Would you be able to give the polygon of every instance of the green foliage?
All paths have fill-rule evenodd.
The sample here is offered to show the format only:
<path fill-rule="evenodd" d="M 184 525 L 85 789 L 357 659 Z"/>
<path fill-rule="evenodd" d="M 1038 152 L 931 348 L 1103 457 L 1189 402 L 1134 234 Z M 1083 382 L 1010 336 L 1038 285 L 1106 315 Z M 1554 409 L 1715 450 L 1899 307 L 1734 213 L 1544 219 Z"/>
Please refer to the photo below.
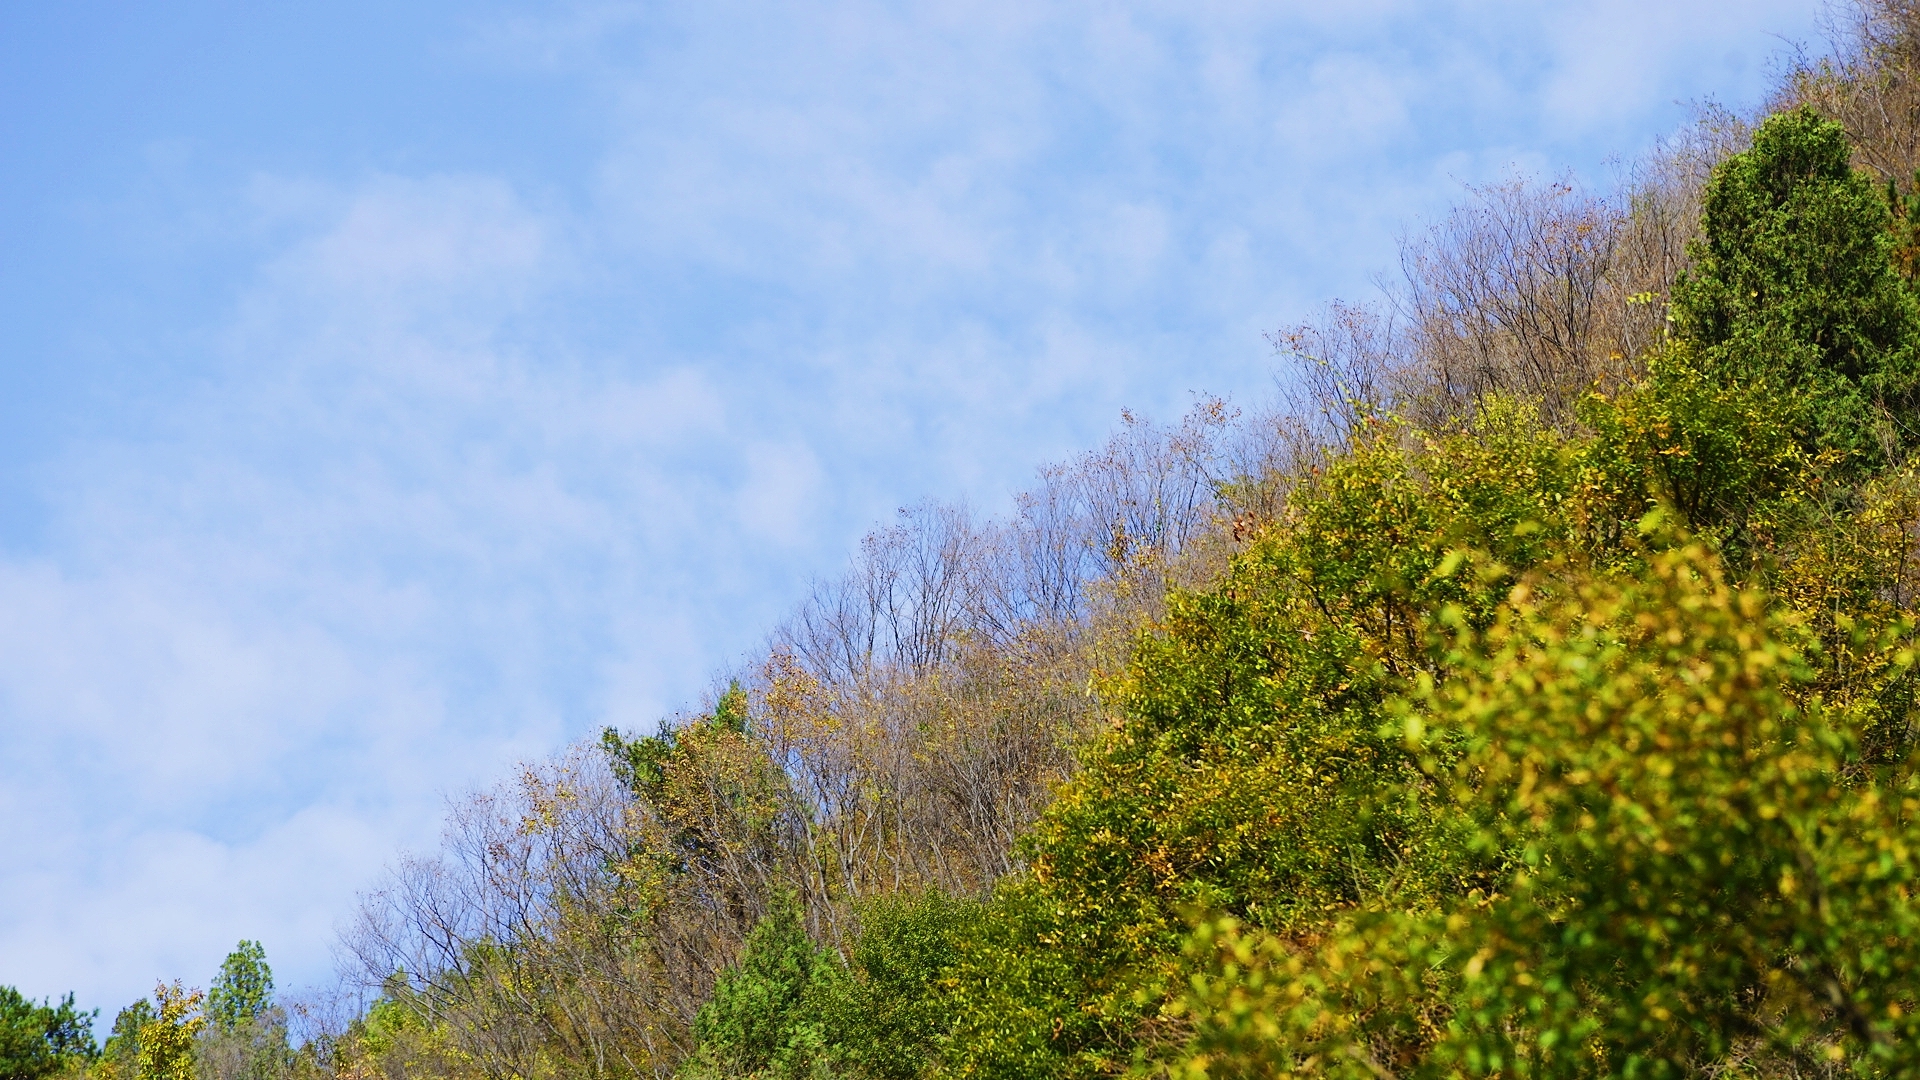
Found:
<path fill-rule="evenodd" d="M 1457 748 L 1425 763 L 1447 786 L 1449 809 L 1471 824 L 1471 843 L 1508 867 L 1496 889 L 1457 896 L 1431 910 L 1360 909 L 1313 943 L 1288 942 L 1223 920 L 1203 927 L 1189 947 L 1203 966 L 1171 1012 L 1190 1025 L 1191 1038 L 1172 1068 L 1186 1075 L 1372 1074 L 1384 1067 L 1421 1075 L 1671 1076 L 1730 1067 L 1818 1069 L 1831 1062 L 1899 1074 L 1918 1067 L 1912 1006 L 1920 972 L 1912 823 L 1920 798 L 1908 770 L 1863 784 L 1849 716 L 1794 704 L 1791 687 L 1808 679 L 1807 634 L 1757 592 L 1729 587 L 1710 553 L 1695 545 L 1653 557 L 1646 579 L 1516 588 L 1509 610 L 1484 634 L 1455 623 L 1454 679 L 1421 685 L 1400 712 L 1409 745 Z"/>
<path fill-rule="evenodd" d="M 358 1019 L 353 1034 L 363 1041 L 365 1051 L 374 1055 L 384 1055 L 394 1050 L 410 1036 L 427 1030 L 428 1026 L 417 1011 L 396 996 L 384 995 L 370 1006 L 364 1016 Z"/>
<path fill-rule="evenodd" d="M 823 1005 L 827 1035 L 838 1072 L 874 1080 L 915 1080 L 934 1064 L 937 1048 L 948 1033 L 953 1014 L 942 989 L 958 957 L 960 943 L 972 933 L 978 914 L 976 905 L 932 892 L 878 898 L 860 905 L 860 933 L 848 955 L 844 976 L 831 984 L 835 992 Z"/>
<path fill-rule="evenodd" d="M 266 961 L 263 947 L 257 942 L 243 939 L 224 960 L 207 996 L 207 1017 L 216 1027 L 228 1032 L 236 1031 L 258 1019 L 272 1005 L 273 983 L 271 970 Z"/>
<path fill-rule="evenodd" d="M 713 713 L 655 736 L 627 740 L 611 728 L 603 732 L 601 747 L 609 757 L 616 776 L 662 825 L 665 850 L 654 849 L 645 856 L 671 873 L 684 873 L 696 866 L 711 871 L 747 858 L 766 866 L 776 861 L 772 853 L 788 801 L 786 776 L 761 752 L 748 732 L 747 695 L 736 682 L 720 699 Z M 749 899 L 737 885 L 728 905 L 737 912 L 749 905 Z"/>
<path fill-rule="evenodd" d="M 1614 401 L 1592 398 L 1579 411 L 1595 438 L 1587 454 L 1594 529 L 1617 530 L 1657 503 L 1671 506 L 1700 534 L 1719 545 L 1735 566 L 1780 544 L 1809 505 L 1846 498 L 1854 485 L 1900 459 L 1911 442 L 1920 375 L 1915 345 L 1920 309 L 1891 259 L 1894 243 L 1887 203 L 1850 166 L 1845 132 L 1805 109 L 1775 115 L 1758 128 L 1751 148 L 1720 165 L 1707 188 L 1703 236 L 1692 248 L 1696 266 L 1675 285 L 1672 307 L 1675 335 L 1649 356 L 1647 379 Z"/>
<path fill-rule="evenodd" d="M 1794 411 L 1809 410 L 1802 432 L 1809 453 L 1830 450 L 1869 466 L 1886 461 L 1888 451 L 1911 441 L 1920 372 L 1914 350 L 1915 303 L 1890 257 L 1895 244 L 1889 207 L 1866 178 L 1853 172 L 1844 129 L 1805 108 L 1771 116 L 1755 133 L 1752 148 L 1717 167 L 1705 194 L 1704 239 L 1693 247 L 1694 269 L 1674 287 L 1673 313 L 1680 336 L 1699 345 L 1708 376 L 1772 395 Z"/>
<path fill-rule="evenodd" d="M 618 877 L 617 904 L 628 924 L 641 927 L 659 910 L 680 901 L 705 909 L 715 921 L 698 932 L 709 938 L 720 928 L 722 941 L 739 941 L 753 930 L 755 916 L 784 882 L 800 880 L 791 854 L 809 826 L 797 809 L 789 778 L 749 726 L 747 695 L 737 684 L 722 696 L 712 713 L 654 736 L 629 740 L 608 729 L 601 741 L 617 779 L 632 793 L 631 827 L 624 831 L 625 851 L 608 866 Z"/>
<path fill-rule="evenodd" d="M 155 1007 L 153 1017 L 141 1026 L 138 1038 L 138 1080 L 195 1080 L 194 1051 L 196 1038 L 206 1026 L 207 1020 L 203 1010 L 204 994 L 198 990 L 187 990 L 177 981 L 171 984 L 158 984 L 154 996 Z"/>
<path fill-rule="evenodd" d="M 223 961 L 206 998 L 207 1027 L 198 1034 L 195 1049 L 195 1071 L 199 1080 L 273 1080 L 286 1075 L 293 1064 L 293 1053 L 288 1042 L 284 1013 L 273 1004 L 273 978 L 260 943 L 243 939 Z"/>
<path fill-rule="evenodd" d="M 929 1072 L 953 1016 L 943 990 L 963 939 L 973 928 L 978 906 L 931 891 L 875 898 L 859 905 L 860 932 L 845 957 L 815 945 L 805 932 L 794 899 L 785 895 L 751 932 L 738 964 L 723 974 L 694 1025 L 700 1046 L 684 1071 L 690 1076 L 842 1076 L 881 1080 L 912 1080 Z"/>
<path fill-rule="evenodd" d="M 1489 620 L 1515 570 L 1494 559 L 1472 567 L 1450 553 L 1467 544 L 1496 549 L 1517 567 L 1549 557 L 1566 536 L 1564 508 L 1575 473 L 1562 445 L 1518 405 L 1495 403 L 1472 428 L 1424 441 L 1390 424 L 1295 494 L 1288 516 L 1237 560 L 1222 583 L 1207 592 L 1173 595 L 1160 632 L 1139 642 L 1130 671 L 1107 690 L 1125 717 L 1039 822 L 1028 841 L 1032 873 L 1003 887 L 981 936 L 964 946 L 957 976 L 961 1009 L 946 1065 L 960 1075 L 1028 1076 L 1106 1075 L 1127 1067 L 1163 984 L 1176 976 L 1189 910 L 1219 908 L 1276 931 L 1301 932 L 1356 904 L 1391 898 L 1407 903 L 1465 888 L 1486 870 L 1465 853 L 1452 822 L 1430 811 L 1431 783 L 1396 735 L 1382 735 L 1384 705 L 1434 663 L 1425 624 L 1441 606 Z"/>
<path fill-rule="evenodd" d="M 1809 678 L 1807 637 L 1789 612 L 1772 611 L 1761 593 L 1727 586 L 1712 556 L 1693 546 L 1654 558 L 1644 581 L 1584 583 L 1542 603 L 1516 589 L 1510 613 L 1485 636 L 1462 635 L 1450 684 L 1420 694 L 1436 729 L 1449 725 L 1469 749 L 1449 777 L 1452 796 L 1474 823 L 1477 844 L 1506 855 L 1514 874 L 1493 904 L 1462 907 L 1466 925 L 1447 927 L 1449 956 L 1467 955 L 1446 1049 L 1476 1073 L 1513 1068 L 1537 1047 L 1539 1072 L 1581 1073 L 1592 1067 L 1572 1049 L 1584 1046 L 1623 1072 L 1662 1076 L 1725 1057 L 1743 1039 L 1789 1053 L 1858 1036 L 1847 1056 L 1894 1054 L 1892 1043 L 1910 1041 L 1900 1001 L 1913 990 L 1915 912 L 1905 898 L 1914 870 L 1905 843 L 1915 794 L 1901 777 L 1885 787 L 1856 781 L 1854 723 L 1815 701 L 1803 712 L 1789 690 Z M 1531 1046 L 1512 1029 L 1516 1019 L 1529 1029 Z"/>
<path fill-rule="evenodd" d="M 115 1017 L 110 1034 L 103 1047 L 101 1055 L 103 1069 L 116 1080 L 130 1080 L 137 1076 L 140 1051 L 140 1032 L 156 1018 L 151 1001 L 142 998 L 118 1012 Z"/>
<path fill-rule="evenodd" d="M 783 894 L 749 934 L 739 963 L 721 975 L 710 1001 L 700 1008 L 694 1027 L 700 1047 L 685 1071 L 690 1076 L 751 1076 L 792 1077 L 809 1075 L 815 1059 L 823 1060 L 828 1045 L 822 1005 L 833 993 L 832 984 L 839 974 L 829 953 L 812 942 L 802 924 L 800 910 L 791 895 Z"/>
<path fill-rule="evenodd" d="M 1906 923 L 1905 779 L 1914 685 L 1901 615 L 1916 504 L 1885 420 L 1910 394 L 1913 304 L 1891 263 L 1885 204 L 1851 172 L 1839 130 L 1805 113 L 1777 117 L 1715 175 L 1696 271 L 1675 297 L 1679 333 L 1652 357 L 1645 381 L 1581 406 L 1588 435 L 1556 437 L 1516 401 L 1488 400 L 1468 427 L 1422 435 L 1385 420 L 1295 488 L 1285 513 L 1208 589 L 1169 597 L 1167 615 L 1105 692 L 1121 716 L 1028 838 L 1029 873 L 1004 883 L 956 966 L 956 1020 L 942 1063 L 956 1076 L 1115 1076 L 1181 1044 L 1170 1067 L 1213 1074 L 1449 1072 L 1664 1075 L 1739 1060 L 1834 1054 L 1871 1068 L 1898 1064 L 1914 982 Z M 1723 581 L 1723 554 L 1747 587 Z"/>
<path fill-rule="evenodd" d="M 1667 508 L 1738 563 L 1777 546 L 1783 529 L 1792 526 L 1798 508 L 1823 498 L 1823 474 L 1831 472 L 1837 456 L 1832 450 L 1816 458 L 1801 445 L 1809 420 L 1803 396 L 1781 393 L 1778 387 L 1758 380 L 1729 380 L 1702 361 L 1699 349 L 1685 342 L 1671 342 L 1649 358 L 1648 380 L 1611 401 L 1594 395 L 1581 404 L 1580 415 L 1595 435 L 1579 452 L 1583 467 L 1581 501 L 1590 553 L 1632 557 L 1637 521 L 1659 506 Z"/>
<path fill-rule="evenodd" d="M 667 782 L 667 771 L 682 733 L 689 729 L 666 730 L 659 735 L 628 740 L 612 727 L 602 731 L 601 746 L 608 755 L 617 778 L 640 798 L 650 800 L 660 795 Z M 748 700 L 746 692 L 736 679 L 721 697 L 711 715 L 700 719 L 689 728 L 694 735 L 703 732 L 739 736 L 746 732 L 748 723 Z"/>
<path fill-rule="evenodd" d="M 370 1080 L 401 1077 L 468 1078 L 481 1074 L 470 1057 L 459 1048 L 446 1025 L 428 1020 L 425 1008 L 403 973 L 388 978 L 382 994 L 341 1033 L 323 1041 L 323 1045 L 308 1044 L 304 1052 L 324 1062 L 330 1074 L 350 1080 Z"/>
<path fill-rule="evenodd" d="M 0 986 L 0 1080 L 37 1080 L 93 1060 L 98 1054 L 91 1028 L 98 1011 L 79 1012 L 70 993 L 56 1004 L 50 1001 L 36 1003 L 11 986 Z"/>

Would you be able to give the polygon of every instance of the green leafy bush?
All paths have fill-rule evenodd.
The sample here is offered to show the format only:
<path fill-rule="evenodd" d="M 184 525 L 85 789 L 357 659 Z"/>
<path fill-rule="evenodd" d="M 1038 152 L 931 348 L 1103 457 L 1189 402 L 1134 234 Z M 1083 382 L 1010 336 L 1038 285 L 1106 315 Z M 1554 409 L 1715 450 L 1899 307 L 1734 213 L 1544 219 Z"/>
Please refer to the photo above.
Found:
<path fill-rule="evenodd" d="M 720 976 L 710 1001 L 701 1007 L 693 1027 L 700 1046 L 683 1071 L 690 1077 L 764 1076 L 786 1078 L 812 1075 L 816 1060 L 823 1062 L 828 1047 L 824 1003 L 835 994 L 839 973 L 830 954 L 811 940 L 803 926 L 798 905 L 790 894 L 784 894 L 750 932 L 738 964 Z"/>
<path fill-rule="evenodd" d="M 1809 635 L 1758 592 L 1729 585 L 1710 552 L 1694 544 L 1653 557 L 1644 580 L 1589 579 L 1540 590 L 1523 583 L 1494 627 L 1478 634 L 1455 621 L 1451 680 L 1421 685 L 1398 710 L 1409 746 L 1452 748 L 1425 760 L 1478 849 L 1505 867 L 1494 888 L 1460 895 L 1425 910 L 1360 907 L 1311 941 L 1287 940 L 1226 919 L 1203 926 L 1188 945 L 1202 966 L 1170 1013 L 1189 1025 L 1190 1040 L 1169 1067 L 1184 1075 L 1374 1074 L 1383 1069 L 1420 1075 L 1667 1076 L 1739 1069 L 1798 1072 L 1844 1062 L 1872 1073 L 1905 1074 L 1918 1065 L 1912 1007 L 1920 973 L 1912 822 L 1920 797 L 1908 767 L 1870 780 L 1859 772 L 1853 719 L 1840 711 L 1795 705 L 1792 688 L 1809 678 Z M 1894 663 L 1911 666 L 1911 649 L 1894 648 Z"/>

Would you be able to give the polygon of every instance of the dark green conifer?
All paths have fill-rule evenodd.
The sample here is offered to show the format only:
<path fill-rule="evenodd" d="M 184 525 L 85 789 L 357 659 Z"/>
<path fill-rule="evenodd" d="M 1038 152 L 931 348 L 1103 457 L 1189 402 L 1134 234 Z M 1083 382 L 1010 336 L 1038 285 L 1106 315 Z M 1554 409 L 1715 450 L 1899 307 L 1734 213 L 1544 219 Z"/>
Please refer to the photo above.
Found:
<path fill-rule="evenodd" d="M 1751 148 L 1719 165 L 1706 191 L 1702 238 L 1691 247 L 1695 266 L 1674 287 L 1674 328 L 1712 380 L 1761 388 L 1798 421 L 1808 452 L 1836 454 L 1853 470 L 1871 470 L 1895 456 L 1917 436 L 1913 411 L 1920 380 L 1914 349 L 1917 320 L 1914 297 L 1893 264 L 1892 209 L 1867 178 L 1852 168 L 1846 134 L 1840 126 L 1804 108 L 1774 115 L 1757 129 Z"/>

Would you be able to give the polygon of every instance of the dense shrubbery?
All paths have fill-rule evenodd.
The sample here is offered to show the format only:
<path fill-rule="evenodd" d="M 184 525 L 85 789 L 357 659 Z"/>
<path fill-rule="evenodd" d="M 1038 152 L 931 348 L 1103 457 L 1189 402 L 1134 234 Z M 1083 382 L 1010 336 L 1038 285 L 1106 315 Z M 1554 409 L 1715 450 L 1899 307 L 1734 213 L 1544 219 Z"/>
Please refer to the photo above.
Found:
<path fill-rule="evenodd" d="M 1906 1020 L 1917 1000 L 1910 865 L 1912 658 L 1904 576 L 1912 533 L 1863 527 L 1890 496 L 1904 504 L 1912 298 L 1891 267 L 1885 206 L 1848 170 L 1843 132 L 1805 110 L 1777 114 L 1712 175 L 1694 268 L 1674 290 L 1675 329 L 1638 380 L 1579 405 L 1583 429 L 1555 430 L 1524 400 L 1488 393 L 1461 419 L 1427 432 L 1379 418 L 1308 478 L 1217 585 L 1178 595 L 1107 694 L 1122 718 L 1030 833 L 1031 871 L 1002 885 L 958 967 L 959 997 L 942 1065 L 957 1076 L 1100 1076 L 1162 1063 L 1184 1072 L 1678 1073 L 1744 1066 L 1785 1072 L 1839 1062 L 1899 1072 L 1916 1067 Z"/>

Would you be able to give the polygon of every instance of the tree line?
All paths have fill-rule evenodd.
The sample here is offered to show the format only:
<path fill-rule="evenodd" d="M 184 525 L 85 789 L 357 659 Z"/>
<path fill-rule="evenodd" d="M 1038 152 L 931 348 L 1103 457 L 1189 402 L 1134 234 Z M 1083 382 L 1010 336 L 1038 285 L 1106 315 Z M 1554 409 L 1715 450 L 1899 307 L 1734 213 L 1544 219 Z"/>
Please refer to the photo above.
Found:
<path fill-rule="evenodd" d="M 287 1012 L 275 1001 L 272 971 L 260 943 L 243 939 L 222 963 L 206 991 L 187 988 L 179 981 L 157 983 L 154 994 L 118 1011 L 103 1045 L 93 1032 L 99 1010 L 79 1011 L 71 993 L 59 1001 L 32 1001 L 11 986 L 0 986 L 0 1076 L 8 1080 L 45 1080 L 52 1077 L 99 1080 L 262 1080 L 289 1075 L 297 1056 L 288 1038 Z"/>

